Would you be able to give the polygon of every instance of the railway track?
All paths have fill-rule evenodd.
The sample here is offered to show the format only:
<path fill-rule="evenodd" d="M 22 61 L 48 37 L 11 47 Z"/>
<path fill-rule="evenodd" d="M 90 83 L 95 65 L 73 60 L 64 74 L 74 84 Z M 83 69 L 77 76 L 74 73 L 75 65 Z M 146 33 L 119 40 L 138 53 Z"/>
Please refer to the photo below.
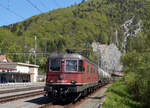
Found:
<path fill-rule="evenodd" d="M 77 107 L 81 104 L 85 102 L 85 101 L 89 99 L 89 97 L 92 97 L 93 96 L 100 91 L 106 87 L 106 86 L 106 85 L 99 88 L 93 92 L 84 97 L 82 97 L 74 103 L 75 102 L 68 102 L 70 103 L 66 102 L 65 103 L 61 102 L 51 102 L 47 104 L 43 105 L 40 107 L 38 108 L 73 108 Z M 95 103 L 95 108 L 100 108 L 104 100 L 104 99 L 106 96 L 104 93 L 102 97 L 101 95 L 101 98 L 98 103 Z"/>
<path fill-rule="evenodd" d="M 11 98 L 4 100 L 3 98 L 3 102 L 1 99 L 0 102 L 1 105 L 0 108 L 11 108 L 13 104 L 13 108 L 19 108 L 27 106 L 25 107 L 30 108 L 31 108 L 32 105 L 32 108 L 37 108 L 35 107 L 40 108 L 84 108 L 83 106 L 90 106 L 88 107 L 85 108 L 90 108 L 92 107 L 91 106 L 94 106 L 91 108 L 96 108 L 100 108 L 102 104 L 102 103 L 101 99 L 105 98 L 105 94 L 102 93 L 104 91 L 102 90 L 106 88 L 106 86 L 102 86 L 102 87 L 97 89 L 97 90 L 92 93 L 91 93 L 85 97 L 83 97 L 76 102 L 75 103 L 69 102 L 57 102 L 54 100 L 50 98 L 39 95 L 41 93 L 37 92 L 38 95 L 31 93 L 30 92 L 29 96 L 24 96 L 16 97 L 12 99 Z M 100 91 L 102 94 L 103 95 L 97 95 L 97 93 L 99 94 Z M 95 99 L 97 102 L 92 103 Z M 2 102 L 4 104 L 1 104 Z M 30 98 L 25 98 L 28 97 Z M 11 101 L 13 102 L 8 102 Z M 30 95 L 31 94 L 33 95 Z M 13 100 L 15 101 L 12 101 Z"/>
<path fill-rule="evenodd" d="M 43 94 L 44 96 L 44 91 L 42 90 L 38 91 L 36 91 L 22 94 L 14 95 L 2 97 L 0 97 L 0 103 L 3 103 L 11 101 L 25 98 L 34 96 L 41 95 Z"/>
<path fill-rule="evenodd" d="M 27 91 L 33 90 L 40 89 L 44 88 L 44 86 L 39 86 L 37 87 L 29 87 L 16 89 L 4 90 L 0 91 L 0 94 L 13 93 L 14 92 Z"/>

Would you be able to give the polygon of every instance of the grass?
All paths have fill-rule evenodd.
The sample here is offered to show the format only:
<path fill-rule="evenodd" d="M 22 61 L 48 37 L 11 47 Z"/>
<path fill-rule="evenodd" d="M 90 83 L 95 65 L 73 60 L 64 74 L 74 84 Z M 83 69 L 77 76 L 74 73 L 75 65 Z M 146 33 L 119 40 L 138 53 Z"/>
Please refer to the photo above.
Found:
<path fill-rule="evenodd" d="M 111 87 L 108 88 L 107 92 L 107 96 L 105 101 L 102 106 L 102 108 L 140 108 L 143 106 L 138 102 L 134 101 L 130 94 L 129 93 L 126 85 L 123 81 L 119 81 L 114 83 L 113 83 Z"/>

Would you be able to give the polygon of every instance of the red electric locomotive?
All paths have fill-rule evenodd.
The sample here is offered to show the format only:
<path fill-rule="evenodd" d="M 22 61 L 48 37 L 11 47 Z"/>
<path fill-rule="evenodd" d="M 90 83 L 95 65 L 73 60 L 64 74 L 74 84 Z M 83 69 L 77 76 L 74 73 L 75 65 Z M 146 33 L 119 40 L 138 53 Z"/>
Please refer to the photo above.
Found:
<path fill-rule="evenodd" d="M 86 95 L 87 93 L 92 91 L 98 87 L 99 85 L 98 70 L 98 66 L 79 54 L 71 54 L 65 53 L 67 54 L 54 54 L 49 57 L 46 66 L 47 70 L 46 85 L 44 89 L 46 92 L 46 96 L 48 96 L 57 99 L 66 99 L 71 98 L 69 99 L 74 99 L 74 97 L 82 95 Z"/>

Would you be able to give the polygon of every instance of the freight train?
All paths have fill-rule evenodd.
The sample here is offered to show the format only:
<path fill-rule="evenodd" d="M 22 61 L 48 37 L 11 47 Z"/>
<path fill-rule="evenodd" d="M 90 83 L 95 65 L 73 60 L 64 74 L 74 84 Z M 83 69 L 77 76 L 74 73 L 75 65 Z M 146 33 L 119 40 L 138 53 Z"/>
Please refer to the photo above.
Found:
<path fill-rule="evenodd" d="M 110 75 L 101 69 L 95 64 L 88 59 L 79 54 L 72 53 L 70 54 L 67 53 L 63 54 L 54 54 L 49 57 L 46 64 L 47 75 L 46 76 L 46 85 L 44 89 L 44 90 L 46 94 L 45 95 L 54 99 L 59 100 L 76 100 L 81 96 L 85 96 L 89 93 L 92 92 L 101 86 L 108 83 L 110 79 Z"/>

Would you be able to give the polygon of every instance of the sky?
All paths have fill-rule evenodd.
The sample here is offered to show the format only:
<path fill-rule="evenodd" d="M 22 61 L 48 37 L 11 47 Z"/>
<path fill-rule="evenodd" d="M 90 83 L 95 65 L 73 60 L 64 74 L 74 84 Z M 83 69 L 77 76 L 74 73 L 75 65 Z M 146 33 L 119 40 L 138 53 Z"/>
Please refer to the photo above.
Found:
<path fill-rule="evenodd" d="M 8 25 L 11 24 L 22 21 L 32 16 L 37 15 L 41 13 L 44 13 L 50 11 L 54 9 L 60 8 L 64 8 L 72 5 L 76 3 L 77 4 L 81 2 L 83 0 L 0 0 L 0 26 Z"/>

